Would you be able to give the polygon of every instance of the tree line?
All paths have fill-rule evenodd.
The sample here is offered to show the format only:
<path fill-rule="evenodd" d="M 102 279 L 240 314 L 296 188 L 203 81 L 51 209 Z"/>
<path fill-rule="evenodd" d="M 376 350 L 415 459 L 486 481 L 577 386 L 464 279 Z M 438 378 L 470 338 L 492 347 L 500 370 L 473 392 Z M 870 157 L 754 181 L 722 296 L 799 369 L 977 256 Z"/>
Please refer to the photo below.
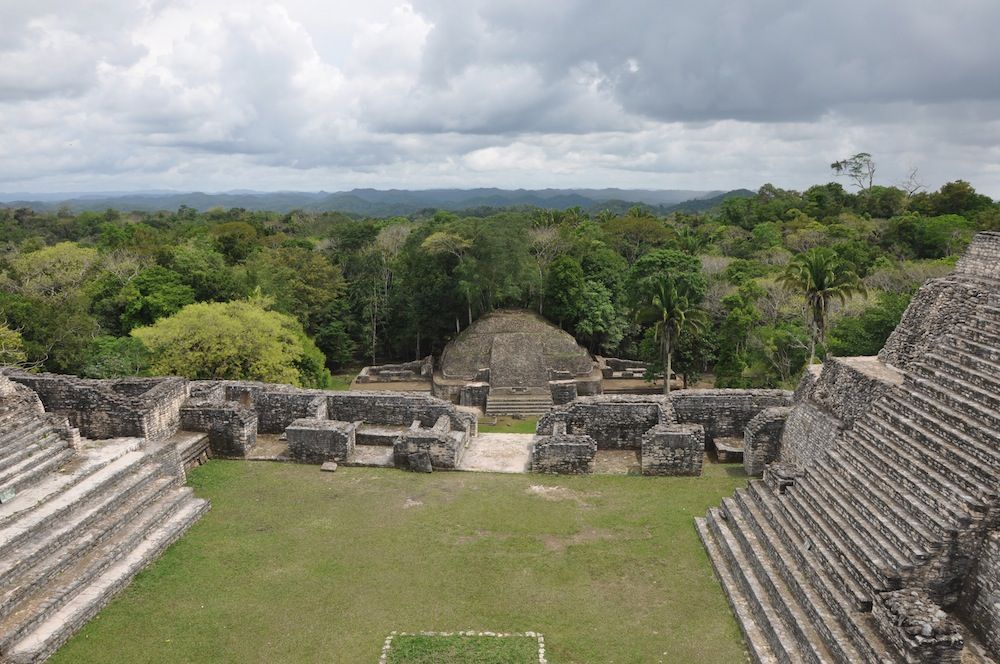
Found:
<path fill-rule="evenodd" d="M 1000 205 L 959 179 L 934 191 L 874 184 L 874 169 L 845 160 L 833 165 L 836 172 L 858 175 L 852 192 L 836 181 L 798 192 L 765 185 L 751 197 L 726 199 L 714 211 L 660 215 L 641 205 L 622 213 L 516 208 L 457 213 L 429 210 L 405 217 L 361 218 L 333 212 L 268 213 L 237 208 L 147 213 L 117 211 L 43 213 L 24 208 L 0 208 L 0 363 L 96 377 L 167 373 L 204 377 L 249 378 L 325 387 L 334 373 L 363 364 L 412 359 L 438 352 L 476 318 L 498 307 L 529 307 L 569 332 L 593 353 L 651 361 L 659 371 L 668 366 L 686 381 L 709 376 L 718 387 L 791 386 L 811 358 L 877 353 L 923 279 L 947 273 L 976 230 L 1000 229 Z"/>

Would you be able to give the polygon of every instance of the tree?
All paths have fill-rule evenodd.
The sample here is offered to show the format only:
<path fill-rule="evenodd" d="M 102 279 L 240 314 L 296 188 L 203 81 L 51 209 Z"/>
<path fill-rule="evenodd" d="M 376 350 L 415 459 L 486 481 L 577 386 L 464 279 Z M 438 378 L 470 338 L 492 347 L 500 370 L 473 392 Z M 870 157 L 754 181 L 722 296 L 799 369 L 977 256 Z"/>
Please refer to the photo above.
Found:
<path fill-rule="evenodd" d="M 866 191 L 872 188 L 876 166 L 870 153 L 861 152 L 847 158 L 833 163 L 829 167 L 839 176 L 844 176 L 851 180 L 860 191 Z"/>
<path fill-rule="evenodd" d="M 466 254 L 472 246 L 472 241 L 452 232 L 444 231 L 437 231 L 426 237 L 421 246 L 424 250 L 433 255 L 449 254 L 457 259 L 458 263 L 457 271 L 461 271 L 466 262 Z M 472 324 L 472 296 L 474 287 L 471 281 L 464 279 L 460 281 L 459 286 L 466 298 L 468 317 L 468 324 Z"/>
<path fill-rule="evenodd" d="M 554 261 L 548 271 L 548 276 L 545 286 L 545 291 L 548 302 L 548 317 L 558 322 L 561 328 L 565 325 L 572 326 L 581 317 L 585 302 L 585 280 L 583 271 L 578 261 L 568 256 L 562 256 Z"/>
<path fill-rule="evenodd" d="M 808 319 L 811 330 L 809 364 L 814 362 L 816 345 L 825 341 L 827 324 L 831 302 L 836 299 L 845 304 L 848 297 L 857 294 L 864 294 L 865 290 L 856 273 L 844 266 L 832 249 L 822 247 L 811 249 L 795 256 L 778 280 L 787 288 L 805 295 L 808 314 Z"/>
<path fill-rule="evenodd" d="M 22 337 L 18 331 L 7 326 L 6 322 L 0 321 L 0 366 L 21 366 L 26 363 L 27 357 Z"/>
<path fill-rule="evenodd" d="M 259 302 L 235 301 L 223 303 L 199 303 L 186 306 L 176 314 L 132 331 L 132 336 L 140 340 L 150 353 L 150 371 L 156 374 L 173 374 L 195 379 L 259 380 L 311 387 L 327 387 L 330 381 L 329 371 L 325 369 L 322 354 L 305 335 L 299 323 L 293 318 L 284 314 L 264 309 Z"/>
<path fill-rule="evenodd" d="M 689 288 L 685 286 L 683 281 L 677 281 L 665 275 L 655 282 L 650 300 L 638 312 L 637 319 L 640 324 L 652 325 L 655 338 L 659 343 L 660 355 L 665 368 L 664 377 L 664 394 L 669 396 L 672 374 L 672 356 L 678 339 L 686 333 L 701 331 L 707 324 L 707 314 L 696 306 Z"/>

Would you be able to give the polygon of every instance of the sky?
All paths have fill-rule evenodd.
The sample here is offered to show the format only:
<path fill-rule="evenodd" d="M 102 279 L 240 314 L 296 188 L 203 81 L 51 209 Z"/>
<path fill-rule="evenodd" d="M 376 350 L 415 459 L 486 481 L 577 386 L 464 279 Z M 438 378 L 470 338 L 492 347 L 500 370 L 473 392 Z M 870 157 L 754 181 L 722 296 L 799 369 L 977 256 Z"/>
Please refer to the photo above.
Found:
<path fill-rule="evenodd" d="M 334 191 L 354 188 L 591 187 L 721 190 L 770 184 L 798 190 L 833 179 L 829 163 L 863 151 L 874 155 L 878 184 L 900 184 L 912 170 L 931 189 L 964 178 L 982 192 L 1000 199 L 1000 2 L 994 0 L 522 0 L 0 0 L 0 192 L 174 190 L 221 191 L 232 189 Z"/>

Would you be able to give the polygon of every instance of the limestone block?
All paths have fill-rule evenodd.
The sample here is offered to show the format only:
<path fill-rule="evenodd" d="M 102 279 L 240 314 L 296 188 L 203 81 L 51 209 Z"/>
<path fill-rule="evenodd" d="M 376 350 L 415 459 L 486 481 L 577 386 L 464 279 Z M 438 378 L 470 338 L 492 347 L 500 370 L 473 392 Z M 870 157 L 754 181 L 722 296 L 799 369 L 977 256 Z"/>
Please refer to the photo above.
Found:
<path fill-rule="evenodd" d="M 536 435 L 533 443 L 531 468 L 532 472 L 563 474 L 585 474 L 593 471 L 593 462 L 597 449 L 597 443 L 589 436 L 558 433 L 553 435 L 541 436 Z"/>
<path fill-rule="evenodd" d="M 289 447 L 289 456 L 296 461 L 310 463 L 321 463 L 329 461 L 345 461 L 354 450 L 356 426 L 354 422 L 302 418 L 294 421 L 286 430 Z"/>
<path fill-rule="evenodd" d="M 641 452 L 641 466 L 643 475 L 663 475 L 676 476 L 680 475 L 701 476 L 705 447 L 705 433 L 702 425 L 684 424 L 664 424 L 650 429 L 643 437 Z"/>

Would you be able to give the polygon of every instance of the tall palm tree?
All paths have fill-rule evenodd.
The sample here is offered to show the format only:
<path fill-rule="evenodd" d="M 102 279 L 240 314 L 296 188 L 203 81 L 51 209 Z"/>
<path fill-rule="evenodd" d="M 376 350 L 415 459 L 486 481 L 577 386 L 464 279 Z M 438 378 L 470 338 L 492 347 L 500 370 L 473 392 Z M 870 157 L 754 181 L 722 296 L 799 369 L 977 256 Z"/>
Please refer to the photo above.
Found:
<path fill-rule="evenodd" d="M 856 273 L 844 265 L 832 249 L 817 247 L 796 255 L 779 278 L 779 282 L 788 289 L 798 291 L 805 296 L 808 308 L 811 331 L 810 338 L 810 365 L 814 362 L 816 343 L 825 341 L 830 304 L 835 298 L 845 305 L 848 298 L 855 294 L 865 294 L 866 290 Z"/>
<path fill-rule="evenodd" d="M 654 325 L 655 339 L 659 342 L 661 358 L 665 368 L 664 381 L 664 394 L 669 396 L 672 371 L 672 355 L 679 337 L 686 333 L 701 331 L 708 322 L 707 313 L 696 306 L 682 282 L 678 283 L 668 277 L 662 277 L 651 284 L 651 296 L 648 302 L 639 309 L 637 318 L 640 323 Z"/>

